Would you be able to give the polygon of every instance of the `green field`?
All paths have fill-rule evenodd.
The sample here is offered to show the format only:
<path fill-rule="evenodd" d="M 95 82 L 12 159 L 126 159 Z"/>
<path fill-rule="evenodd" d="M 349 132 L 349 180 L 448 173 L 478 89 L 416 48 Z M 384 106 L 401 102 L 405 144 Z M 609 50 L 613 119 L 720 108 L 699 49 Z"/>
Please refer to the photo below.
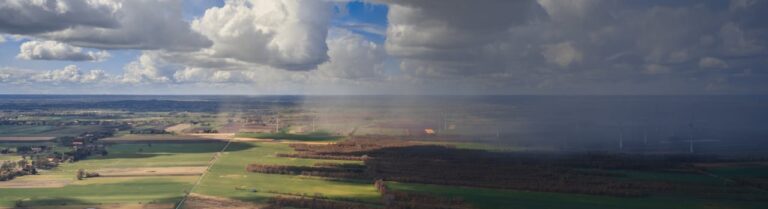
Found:
<path fill-rule="evenodd" d="M 79 181 L 75 179 L 75 174 L 78 169 L 94 170 L 100 168 L 160 167 L 181 166 L 205 166 L 216 152 L 223 148 L 224 142 L 209 142 L 205 143 L 156 143 L 151 145 L 147 144 L 119 144 L 109 147 L 110 154 L 106 156 L 93 156 L 75 163 L 66 163 L 55 169 L 44 172 L 40 175 L 18 177 L 15 181 L 43 181 L 48 180 L 70 182 L 67 186 L 56 188 L 0 188 L 0 207 L 11 207 L 18 200 L 23 200 L 25 205 L 95 204 L 108 203 L 146 203 L 150 202 L 163 203 L 173 203 L 178 201 L 197 179 L 197 176 L 167 177 L 127 177 L 105 178 L 92 178 Z"/>
<path fill-rule="evenodd" d="M 14 155 L 10 155 L 0 154 L 0 162 L 7 161 L 13 161 L 20 160 L 21 158 L 21 157 Z"/>
<path fill-rule="evenodd" d="M 389 182 L 388 186 L 394 190 L 441 195 L 445 197 L 460 197 L 476 207 L 484 209 L 537 209 L 541 208 L 554 209 L 643 209 L 653 208 L 664 209 L 700 209 L 704 208 L 715 209 L 729 209 L 733 208 L 752 209 L 768 208 L 768 202 L 746 201 L 712 200 L 680 196 L 655 196 L 639 198 L 624 198 L 589 195 L 535 192 L 459 187 Z"/>
<path fill-rule="evenodd" d="M 768 178 L 768 166 L 750 166 L 748 167 L 726 167 L 710 169 L 710 172 L 717 175 L 727 177 L 753 177 Z"/>
<path fill-rule="evenodd" d="M 97 131 L 102 129 L 104 127 L 96 126 L 63 126 L 59 127 L 55 126 L 0 126 L 0 136 L 74 136 L 90 131 Z"/>
<path fill-rule="evenodd" d="M 58 168 L 45 172 L 41 175 L 20 177 L 19 180 L 53 180 L 71 182 L 65 186 L 58 188 L 0 188 L 0 207 L 12 207 L 16 201 L 21 200 L 28 206 L 43 205 L 91 205 L 113 203 L 177 203 L 186 191 L 205 195 L 222 197 L 251 202 L 264 203 L 271 197 L 278 195 L 312 195 L 319 194 L 330 199 L 380 204 L 380 195 L 373 187 L 372 182 L 360 181 L 337 181 L 315 177 L 253 173 L 245 170 L 246 165 L 253 163 L 279 165 L 295 165 L 310 166 L 320 162 L 347 163 L 362 163 L 358 161 L 323 160 L 275 157 L 276 153 L 290 153 L 294 151 L 286 143 L 264 142 L 233 142 L 218 158 L 216 163 L 197 186 L 192 188 L 198 176 L 164 177 L 130 177 L 92 178 L 80 181 L 74 179 L 77 169 L 93 170 L 103 168 L 206 166 L 214 155 L 225 146 L 226 142 L 196 142 L 192 143 L 132 143 L 111 145 L 108 156 L 93 156 L 80 162 L 64 164 Z M 685 209 L 708 208 L 714 209 L 734 208 L 749 209 L 768 208 L 768 202 L 715 199 L 711 200 L 683 195 L 656 195 L 639 198 L 625 198 L 591 195 L 520 191 L 404 183 L 389 182 L 389 187 L 395 190 L 429 194 L 463 199 L 480 209 L 530 209 L 541 208 L 554 209 L 663 208 Z M 722 183 L 720 179 L 691 173 L 622 171 L 613 171 L 624 174 L 627 181 L 667 181 L 712 184 Z M 725 168 L 712 171 L 718 175 L 731 176 L 741 175 L 765 176 L 765 167 L 749 168 Z M 4 155 L 0 159 L 17 157 Z"/>
<path fill-rule="evenodd" d="M 275 157 L 275 153 L 289 153 L 294 151 L 287 144 L 279 143 L 254 143 L 250 144 L 236 144 L 230 147 L 220 158 L 203 179 L 201 183 L 193 192 L 208 195 L 224 197 L 247 201 L 264 202 L 268 198 L 280 194 L 303 194 L 312 195 L 318 193 L 331 199 L 359 201 L 373 203 L 379 203 L 379 195 L 373 186 L 371 182 L 358 182 L 334 181 L 311 177 L 264 174 L 248 172 L 245 169 L 246 165 L 253 163 L 266 164 L 295 165 L 303 165 L 307 166 L 319 162 L 356 163 L 361 162 L 349 161 L 319 160 Z M 251 146 L 241 151 L 231 151 L 245 145 Z"/>
<path fill-rule="evenodd" d="M 688 172 L 656 171 L 641 171 L 623 170 L 607 171 L 603 170 L 603 172 L 613 173 L 618 174 L 625 175 L 619 179 L 631 182 L 636 181 L 653 181 L 670 182 L 685 183 L 698 184 L 717 185 L 721 185 L 724 183 L 722 179 L 717 178 L 706 175 L 699 173 Z M 584 170 L 588 171 L 587 169 Z"/>

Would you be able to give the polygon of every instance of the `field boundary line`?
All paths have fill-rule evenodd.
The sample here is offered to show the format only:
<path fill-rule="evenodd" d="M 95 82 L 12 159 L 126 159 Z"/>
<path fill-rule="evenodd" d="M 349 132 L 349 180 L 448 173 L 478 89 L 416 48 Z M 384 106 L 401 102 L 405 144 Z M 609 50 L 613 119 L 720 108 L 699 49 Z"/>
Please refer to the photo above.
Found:
<path fill-rule="evenodd" d="M 206 168 L 197 180 L 192 186 L 189 191 L 187 191 L 183 197 L 179 202 L 175 208 L 176 209 L 180 209 L 186 200 L 203 179 L 208 172 L 211 168 L 217 161 L 221 155 L 221 154 L 227 150 L 231 143 L 233 139 L 231 137 L 227 142 L 227 143 L 220 151 L 215 154 L 214 155 L 209 163 L 208 167 Z"/>

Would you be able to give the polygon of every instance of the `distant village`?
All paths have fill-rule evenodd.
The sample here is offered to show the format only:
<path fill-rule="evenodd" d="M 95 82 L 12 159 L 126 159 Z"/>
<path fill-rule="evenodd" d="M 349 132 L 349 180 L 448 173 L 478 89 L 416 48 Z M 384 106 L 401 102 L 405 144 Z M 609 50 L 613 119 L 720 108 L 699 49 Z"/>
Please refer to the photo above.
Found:
<path fill-rule="evenodd" d="M 22 145 L 11 148 L 8 147 L 0 149 L 0 154 L 17 154 L 23 158 L 17 161 L 5 161 L 0 164 L 0 181 L 8 181 L 20 176 L 38 174 L 38 169 L 52 169 L 63 163 L 79 161 L 95 154 L 104 155 L 108 154 L 107 148 L 99 139 L 113 136 L 113 132 L 102 131 L 98 132 L 88 132 L 74 137 L 70 136 L 58 137 L 54 139 L 53 145 Z"/>

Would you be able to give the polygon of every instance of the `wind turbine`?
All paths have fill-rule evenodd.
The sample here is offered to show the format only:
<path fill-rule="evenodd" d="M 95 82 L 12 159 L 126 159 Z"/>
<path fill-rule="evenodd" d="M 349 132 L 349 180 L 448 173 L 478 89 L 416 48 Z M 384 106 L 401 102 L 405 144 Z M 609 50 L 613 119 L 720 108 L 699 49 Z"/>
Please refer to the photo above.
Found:
<path fill-rule="evenodd" d="M 316 116 L 313 115 L 312 118 L 312 132 L 316 132 L 316 126 L 315 124 Z"/>
<path fill-rule="evenodd" d="M 275 116 L 276 120 L 275 129 L 275 133 L 279 133 L 280 124 L 279 115 L 280 114 L 276 114 L 276 118 Z"/>
<path fill-rule="evenodd" d="M 647 147 L 648 142 L 648 138 L 647 129 L 645 126 L 643 129 L 643 133 L 644 145 L 646 145 Z"/>
<path fill-rule="evenodd" d="M 624 129 L 620 130 L 619 139 L 619 150 L 622 151 L 623 151 L 623 130 Z"/>
<path fill-rule="evenodd" d="M 696 132 L 696 128 L 697 128 L 694 124 L 695 120 L 695 115 L 693 114 L 692 113 L 691 120 L 689 123 L 690 132 L 689 139 L 689 153 L 693 154 L 695 151 L 694 147 L 694 143 L 699 142 L 709 142 L 718 141 L 720 140 L 714 139 L 695 139 L 694 136 Z M 706 123 L 704 120 L 703 125 L 701 122 L 698 127 L 700 131 L 701 130 L 705 129 Z"/>
<path fill-rule="evenodd" d="M 448 129 L 448 118 L 447 113 L 443 112 L 442 128 L 443 130 L 444 131 Z"/>
<path fill-rule="evenodd" d="M 695 130 L 694 125 L 692 120 L 689 124 L 690 129 L 689 142 L 689 151 L 692 155 L 694 152 L 694 134 Z"/>
<path fill-rule="evenodd" d="M 496 128 L 496 139 L 499 140 L 500 140 L 500 128 L 498 125 Z"/>
<path fill-rule="evenodd" d="M 623 123 L 620 122 L 619 125 L 619 139 L 618 144 L 619 152 L 622 152 L 623 150 L 624 145 L 623 140 L 624 135 L 623 130 Z"/>

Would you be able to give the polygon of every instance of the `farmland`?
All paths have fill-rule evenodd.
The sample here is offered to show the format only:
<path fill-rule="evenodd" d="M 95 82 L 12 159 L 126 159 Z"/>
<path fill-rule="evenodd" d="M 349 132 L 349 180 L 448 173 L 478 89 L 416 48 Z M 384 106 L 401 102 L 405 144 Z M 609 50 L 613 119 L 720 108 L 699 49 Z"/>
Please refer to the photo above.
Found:
<path fill-rule="evenodd" d="M 45 137 L 49 136 L 70 135 L 74 135 L 89 131 L 97 130 L 101 128 L 97 126 L 71 126 L 67 127 L 45 126 L 16 126 L 0 125 L 0 136 L 6 137 L 21 136 L 41 136 Z"/>
<path fill-rule="evenodd" d="M 224 108 L 215 100 L 92 102 L 69 106 L 70 110 L 62 111 L 55 104 L 16 106 L 0 115 L 0 161 L 5 162 L 0 183 L 0 208 L 20 206 L 32 208 L 171 208 L 181 203 L 183 208 L 385 208 L 389 209 L 414 208 L 492 209 L 497 208 L 768 208 L 768 157 L 746 151 L 738 155 L 728 155 L 717 152 L 688 153 L 688 147 L 681 147 L 676 135 L 642 141 L 642 132 L 626 133 L 626 150 L 615 151 L 615 138 L 602 141 L 585 127 L 584 135 L 570 143 L 559 141 L 545 132 L 523 133 L 495 128 L 492 124 L 505 123 L 511 127 L 523 127 L 520 121 L 509 122 L 484 108 L 507 111 L 503 107 L 478 104 L 466 108 L 450 107 L 437 109 L 416 104 L 393 110 L 391 104 L 361 102 L 361 106 L 326 104 L 310 101 L 300 105 L 291 99 L 280 98 L 273 100 L 254 100 Z M 528 127 L 552 122 L 534 118 Z M 539 113 L 517 112 L 528 120 Z"/>
<path fill-rule="evenodd" d="M 275 153 L 290 152 L 290 148 L 287 144 L 279 143 L 250 143 L 250 148 L 239 151 L 233 151 L 229 149 L 223 153 L 221 157 L 202 181 L 200 185 L 193 192 L 206 195 L 226 197 L 246 201 L 265 202 L 270 197 L 283 194 L 307 194 L 312 195 L 319 193 L 332 199 L 351 199 L 358 201 L 377 203 L 379 196 L 371 182 L 333 181 L 327 179 L 299 176 L 290 176 L 261 174 L 248 172 L 244 169 L 246 164 L 256 162 L 268 164 L 291 165 L 302 165 L 307 166 L 322 162 L 331 163 L 345 163 L 345 161 L 323 160 L 288 158 L 275 157 Z M 235 145 L 234 148 L 244 145 Z"/>
<path fill-rule="evenodd" d="M 381 197 L 370 181 L 352 180 L 338 180 L 321 177 L 264 174 L 245 171 L 244 166 L 253 163 L 275 165 L 312 166 L 324 163 L 363 165 L 358 161 L 278 157 L 277 153 L 295 153 L 289 143 L 273 142 L 232 142 L 220 156 L 198 185 L 193 187 L 199 175 L 189 170 L 206 166 L 216 153 L 225 146 L 226 142 L 212 140 L 207 142 L 169 142 L 162 139 L 158 142 L 122 143 L 111 145 L 109 156 L 94 156 L 78 162 L 64 165 L 36 176 L 27 176 L 14 180 L 28 185 L 36 183 L 49 185 L 44 187 L 11 187 L 0 190 L 0 206 L 11 207 L 20 200 L 27 206 L 65 205 L 138 204 L 161 207 L 177 203 L 190 189 L 193 196 L 215 197 L 239 201 L 243 204 L 264 205 L 277 196 L 319 196 L 332 200 L 362 204 L 379 205 Z M 521 208 L 646 208 L 673 205 L 677 208 L 764 208 L 766 203 L 722 200 L 717 201 L 682 195 L 664 195 L 639 198 L 628 198 L 593 195 L 522 191 L 409 183 L 389 182 L 388 186 L 393 190 L 419 194 L 429 194 L 449 198 L 461 198 L 477 208 L 500 208 L 511 205 Z M 628 179 L 641 180 L 663 180 L 681 182 L 698 182 L 708 184 L 720 184 L 720 180 L 704 175 L 627 171 L 616 170 L 616 173 L 626 174 Z M 105 176 L 77 181 L 73 174 L 80 168 L 102 172 Z M 746 173 L 736 168 L 721 168 L 712 172 L 724 175 Z M 183 168 L 187 173 L 166 175 L 168 168 Z M 763 169 L 751 168 L 748 175 L 762 176 Z M 190 205 L 200 204 L 200 198 L 190 198 Z M 68 198 L 50 198 L 66 193 Z M 143 170 L 153 170 L 154 174 L 147 174 Z M 219 200 L 212 204 L 225 204 Z"/>
<path fill-rule="evenodd" d="M 20 177 L 12 181 L 23 181 L 29 184 L 40 183 L 47 183 L 51 181 L 66 182 L 65 185 L 60 185 L 54 188 L 26 188 L 0 189 L 0 206 L 12 206 L 20 200 L 27 206 L 74 204 L 81 205 L 88 205 L 112 203 L 176 203 L 187 189 L 189 189 L 198 176 L 172 176 L 152 175 L 128 177 L 100 177 L 79 181 L 75 179 L 75 174 L 78 169 L 83 169 L 92 171 L 119 168 L 141 168 L 156 167 L 163 168 L 185 166 L 206 166 L 214 152 L 218 151 L 225 143 L 219 142 L 168 144 L 164 143 L 148 144 L 117 144 L 110 147 L 110 155 L 104 156 L 96 156 L 74 163 L 65 164 L 40 175 Z M 56 198 L 64 196 L 67 198 Z M 0 187 L 4 186 L 0 182 Z"/>
<path fill-rule="evenodd" d="M 329 133 L 325 132 L 318 132 L 303 134 L 296 134 L 284 133 L 237 133 L 236 137 L 248 138 L 267 139 L 285 140 L 302 141 L 320 141 L 318 142 L 327 141 L 335 141 L 340 139 L 343 137 L 333 135 Z"/>
<path fill-rule="evenodd" d="M 121 168 L 142 168 L 180 166 L 204 166 L 219 148 L 223 147 L 225 142 L 187 143 L 143 143 L 117 144 L 112 146 L 110 156 L 98 156 L 75 163 L 65 165 L 38 176 L 23 177 L 15 180 L 30 183 L 37 181 L 49 183 L 44 180 L 65 180 L 67 185 L 53 188 L 17 188 L 0 190 L 0 205 L 11 206 L 21 199 L 27 206 L 72 204 L 81 205 L 110 204 L 174 204 L 190 189 L 198 176 L 179 177 L 147 176 L 109 177 L 108 172 L 104 177 L 75 181 L 73 175 L 77 169 L 98 170 Z M 360 163 L 355 161 L 323 160 L 276 157 L 276 153 L 292 153 L 287 143 L 267 142 L 234 142 L 222 155 L 197 187 L 192 192 L 196 194 L 226 198 L 263 205 L 272 197 L 283 195 L 311 195 L 320 194 L 325 198 L 336 200 L 378 204 L 380 196 L 368 181 L 342 181 L 306 176 L 293 176 L 252 173 L 245 170 L 244 165 L 253 163 L 280 165 L 310 166 L 320 163 Z M 461 197 L 479 208 L 497 208 L 513 204 L 521 208 L 613 208 L 626 204 L 634 206 L 629 208 L 643 208 L 675 204 L 677 208 L 763 208 L 765 204 L 734 201 L 708 201 L 691 197 L 669 197 L 623 198 L 586 195 L 519 191 L 417 184 L 391 182 L 392 190 L 432 194 L 448 197 Z M 643 173 L 629 173 L 630 178 L 646 179 L 653 178 L 693 181 L 718 181 L 705 176 L 677 176 L 673 174 Z M 67 194 L 67 199 L 48 198 L 58 194 Z M 726 173 L 735 171 L 723 170 L 717 172 Z"/>
<path fill-rule="evenodd" d="M 522 209 L 535 208 L 570 209 L 568 208 L 581 209 L 595 209 L 626 208 L 630 209 L 653 208 L 674 208 L 687 209 L 710 208 L 753 208 L 755 209 L 767 207 L 768 203 L 762 202 L 722 201 L 710 200 L 699 198 L 693 198 L 686 196 L 672 196 L 664 195 L 642 198 L 625 198 L 584 195 L 519 191 L 484 189 L 461 187 L 451 187 L 431 185 L 398 183 L 394 183 L 390 186 L 396 190 L 421 193 L 436 194 L 451 197 L 461 197 L 472 203 L 479 208 L 518 208 Z"/>

